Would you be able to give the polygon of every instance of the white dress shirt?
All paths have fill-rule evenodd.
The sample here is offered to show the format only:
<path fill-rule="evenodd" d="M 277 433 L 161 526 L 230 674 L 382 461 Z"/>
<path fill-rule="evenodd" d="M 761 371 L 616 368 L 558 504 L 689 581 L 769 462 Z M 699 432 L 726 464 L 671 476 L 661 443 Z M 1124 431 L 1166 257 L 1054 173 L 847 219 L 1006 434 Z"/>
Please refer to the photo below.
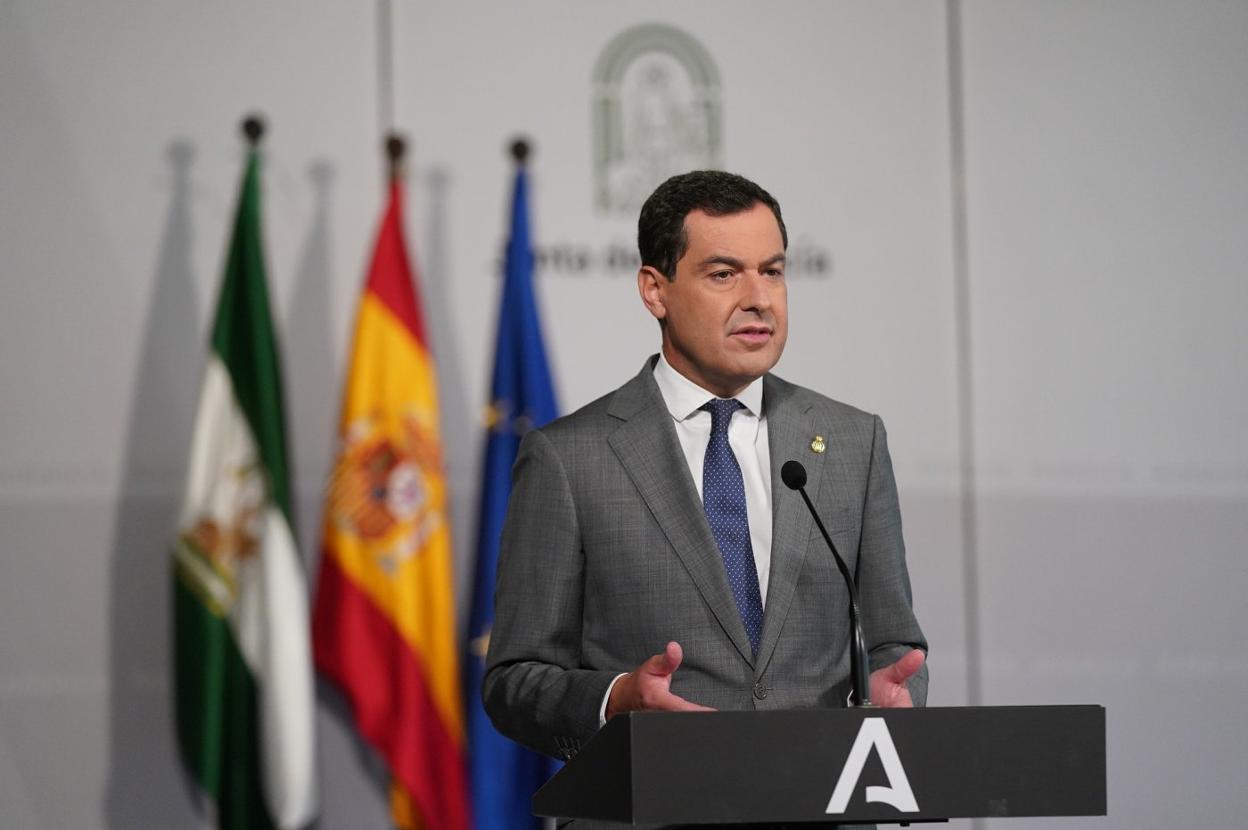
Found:
<path fill-rule="evenodd" d="M 763 413 L 763 381 L 759 377 L 734 398 L 745 406 L 735 412 L 729 424 L 728 440 L 742 473 L 752 550 L 758 577 L 761 598 L 765 609 L 769 579 L 772 536 L 772 509 L 769 442 L 766 417 Z M 710 440 L 712 425 L 712 414 L 700 408 L 716 396 L 682 375 L 660 354 L 653 373 L 666 407 L 673 418 L 675 430 L 693 482 L 700 499 L 702 495 L 705 454 Z M 609 685 L 600 708 L 600 726 L 606 723 L 606 710 L 611 691 L 623 673 Z M 671 637 L 679 642 L 681 632 L 672 632 Z"/>
<path fill-rule="evenodd" d="M 728 440 L 742 473 L 751 543 L 762 601 L 765 608 L 771 556 L 772 530 L 772 509 L 769 443 L 766 417 L 763 413 L 763 381 L 759 377 L 735 397 L 745 408 L 735 412 L 729 424 Z M 716 396 L 682 375 L 661 354 L 653 372 L 655 380 L 674 422 L 675 430 L 697 492 L 702 497 L 704 463 L 712 426 L 712 414 L 699 408 Z"/>

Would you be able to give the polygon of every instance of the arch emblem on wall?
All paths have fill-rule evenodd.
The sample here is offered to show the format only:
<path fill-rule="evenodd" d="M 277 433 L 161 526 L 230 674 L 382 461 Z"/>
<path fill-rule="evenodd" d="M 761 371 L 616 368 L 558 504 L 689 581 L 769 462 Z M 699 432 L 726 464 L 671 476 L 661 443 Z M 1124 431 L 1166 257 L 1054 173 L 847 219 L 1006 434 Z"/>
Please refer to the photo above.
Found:
<path fill-rule="evenodd" d="M 718 169 L 722 163 L 722 112 L 720 75 L 708 50 L 688 34 L 667 24 L 643 24 L 621 32 L 605 46 L 593 69 L 593 122 L 595 202 L 600 211 L 635 216 L 645 198 L 667 177 L 694 169 Z"/>

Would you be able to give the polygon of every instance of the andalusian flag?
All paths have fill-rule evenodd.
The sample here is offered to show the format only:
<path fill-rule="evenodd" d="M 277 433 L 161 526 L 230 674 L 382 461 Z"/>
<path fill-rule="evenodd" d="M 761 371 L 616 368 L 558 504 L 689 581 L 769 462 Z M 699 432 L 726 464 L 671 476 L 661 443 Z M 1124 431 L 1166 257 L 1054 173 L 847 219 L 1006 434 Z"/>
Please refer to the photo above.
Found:
<path fill-rule="evenodd" d="M 174 555 L 174 599 L 178 736 L 185 761 L 200 788 L 214 803 L 219 828 L 297 828 L 314 816 L 314 699 L 308 638 L 305 578 L 291 531 L 290 500 L 278 355 L 268 302 L 260 232 L 259 154 L 253 147 L 248 160 L 211 339 L 211 347 L 194 432 L 187 488 Z"/>
<path fill-rule="evenodd" d="M 440 444 L 435 374 L 402 232 L 402 187 L 396 174 L 356 320 L 352 359 L 344 392 L 338 456 L 327 494 L 322 558 L 313 617 L 314 650 L 317 667 L 340 686 L 350 701 L 358 731 L 387 761 L 391 775 L 391 810 L 396 826 L 456 830 L 469 826 L 463 751 L 464 731 L 456 642 L 447 486 Z"/>

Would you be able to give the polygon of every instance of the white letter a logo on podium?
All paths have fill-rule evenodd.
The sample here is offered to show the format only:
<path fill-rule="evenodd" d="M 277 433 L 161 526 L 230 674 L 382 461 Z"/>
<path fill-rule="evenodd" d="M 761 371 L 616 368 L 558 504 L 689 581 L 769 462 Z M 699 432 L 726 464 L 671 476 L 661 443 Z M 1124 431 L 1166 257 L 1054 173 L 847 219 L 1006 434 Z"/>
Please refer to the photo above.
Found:
<path fill-rule="evenodd" d="M 867 786 L 865 799 L 868 803 L 881 802 L 889 805 L 902 812 L 918 812 L 918 806 L 884 719 L 876 717 L 864 719 L 839 778 L 826 810 L 828 814 L 843 813 L 858 782 L 872 746 L 877 750 L 890 786 Z"/>

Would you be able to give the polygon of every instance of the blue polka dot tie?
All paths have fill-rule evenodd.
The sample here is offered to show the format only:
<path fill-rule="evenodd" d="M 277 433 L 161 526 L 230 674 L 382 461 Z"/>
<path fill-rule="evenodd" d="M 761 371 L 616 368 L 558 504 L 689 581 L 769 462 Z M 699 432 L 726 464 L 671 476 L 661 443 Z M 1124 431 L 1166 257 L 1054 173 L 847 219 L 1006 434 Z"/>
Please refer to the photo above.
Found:
<path fill-rule="evenodd" d="M 728 430 L 733 414 L 744 407 L 738 400 L 715 398 L 700 408 L 712 415 L 711 437 L 706 450 L 703 472 L 703 498 L 705 514 L 722 556 L 730 586 L 753 651 L 757 652 L 763 621 L 763 609 L 758 578 L 751 545 L 743 477 L 737 460 L 728 442 Z"/>

